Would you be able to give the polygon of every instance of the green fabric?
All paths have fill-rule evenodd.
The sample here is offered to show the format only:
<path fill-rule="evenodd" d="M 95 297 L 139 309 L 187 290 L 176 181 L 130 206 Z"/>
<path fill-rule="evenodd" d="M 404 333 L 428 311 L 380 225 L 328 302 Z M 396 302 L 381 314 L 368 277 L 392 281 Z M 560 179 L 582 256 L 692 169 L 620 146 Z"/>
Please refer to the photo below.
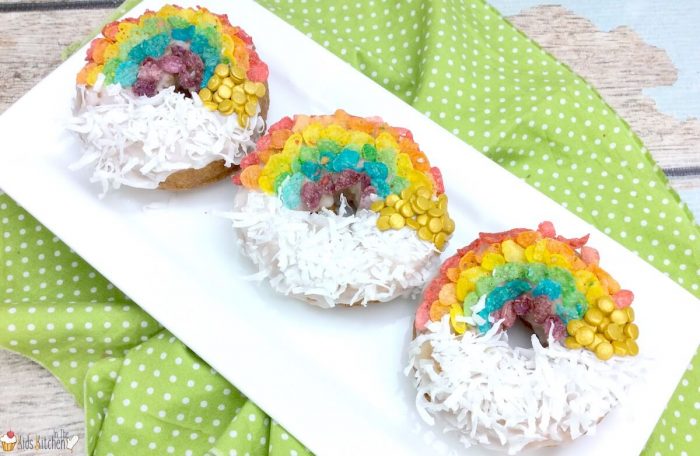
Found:
<path fill-rule="evenodd" d="M 348 4 L 327 0 L 264 0 L 260 3 L 521 178 L 610 235 L 699 297 L 699 228 L 632 131 L 587 83 L 540 49 L 483 2 L 357 0 Z M 91 268 L 10 199 L 0 196 L 0 345 L 37 360 L 55 374 L 86 408 L 89 454 L 202 454 L 301 455 L 308 451 L 200 359 Z M 647 445 L 644 455 L 700 453 L 697 422 L 700 411 L 700 373 L 690 365 Z"/>

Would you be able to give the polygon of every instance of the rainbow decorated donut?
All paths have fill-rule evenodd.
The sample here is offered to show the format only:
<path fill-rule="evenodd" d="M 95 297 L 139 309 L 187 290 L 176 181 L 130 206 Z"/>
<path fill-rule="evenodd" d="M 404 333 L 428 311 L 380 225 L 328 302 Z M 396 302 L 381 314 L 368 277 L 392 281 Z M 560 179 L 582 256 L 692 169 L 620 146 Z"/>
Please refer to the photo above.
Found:
<path fill-rule="evenodd" d="M 525 449 L 556 445 L 573 440 L 590 431 L 617 405 L 627 389 L 640 374 L 640 364 L 632 358 L 640 352 L 636 340 L 639 334 L 632 307 L 633 293 L 623 289 L 599 264 L 598 251 L 585 245 L 589 237 L 569 239 L 557 235 L 551 222 L 542 222 L 537 230 L 517 229 L 500 233 L 481 233 L 476 240 L 443 263 L 438 274 L 426 288 L 415 319 L 415 337 L 409 347 L 409 370 L 417 387 L 416 405 L 421 416 L 432 425 L 437 419 L 448 431 L 457 432 L 465 446 L 477 445 L 515 453 Z M 506 331 L 520 320 L 533 329 L 532 348 L 510 347 Z"/>
<path fill-rule="evenodd" d="M 77 93 L 70 128 L 78 133 L 83 145 L 83 156 L 73 167 L 93 167 L 92 181 L 101 183 L 104 191 L 124 185 L 141 188 L 185 189 L 206 184 L 230 175 L 233 167 L 251 150 L 264 130 L 269 98 L 267 91 L 268 67 L 259 58 L 252 40 L 241 28 L 231 25 L 226 15 L 216 15 L 203 8 L 182 8 L 167 4 L 157 12 L 149 11 L 140 16 L 110 23 L 103 28 L 101 36 L 92 41 L 86 56 L 87 62 L 77 76 Z"/>
<path fill-rule="evenodd" d="M 243 252 L 259 267 L 259 277 L 268 279 L 275 291 L 324 307 L 384 302 L 415 291 L 427 281 L 448 238 L 454 230 L 454 223 L 449 215 L 440 171 L 431 165 L 408 130 L 389 126 L 379 118 L 359 118 L 338 110 L 333 115 L 317 116 L 299 115 L 279 121 L 257 143 L 256 151 L 243 159 L 240 172 L 233 177 L 238 186 L 231 218 Z"/>

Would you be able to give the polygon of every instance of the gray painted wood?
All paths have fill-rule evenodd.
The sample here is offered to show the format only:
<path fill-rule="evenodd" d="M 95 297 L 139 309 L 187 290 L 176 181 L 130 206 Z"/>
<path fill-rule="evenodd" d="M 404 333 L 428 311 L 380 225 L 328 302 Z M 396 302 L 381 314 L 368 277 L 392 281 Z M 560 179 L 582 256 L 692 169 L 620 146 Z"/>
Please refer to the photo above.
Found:
<path fill-rule="evenodd" d="M 32 450 L 16 451 L 7 454 L 56 456 L 70 454 L 76 456 L 85 456 L 85 437 L 83 411 L 77 404 L 72 395 L 67 392 L 56 378 L 40 365 L 20 355 L 0 349 L 0 397 L 0 435 L 11 429 L 17 434 L 48 437 L 63 430 L 66 435 L 76 435 L 80 438 L 72 452 L 51 450 L 36 451 Z"/>

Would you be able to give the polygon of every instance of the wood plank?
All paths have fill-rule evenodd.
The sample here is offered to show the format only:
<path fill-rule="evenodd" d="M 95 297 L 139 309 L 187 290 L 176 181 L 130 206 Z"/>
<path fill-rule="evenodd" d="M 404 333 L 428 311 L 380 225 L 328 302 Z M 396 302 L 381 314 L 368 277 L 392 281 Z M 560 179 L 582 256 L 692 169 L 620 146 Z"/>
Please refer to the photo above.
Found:
<path fill-rule="evenodd" d="M 9 12 L 51 11 L 54 10 L 98 9 L 115 8 L 121 4 L 124 0 L 3 0 L 0 4 L 0 13 Z"/>
<path fill-rule="evenodd" d="M 0 387 L 2 398 L 0 402 L 0 435 L 11 429 L 20 435 L 43 436 L 47 437 L 64 430 L 66 434 L 79 436 L 78 443 L 70 454 L 74 456 L 85 456 L 85 439 L 83 410 L 77 404 L 71 394 L 67 392 L 58 380 L 40 365 L 22 356 L 5 350 L 0 350 Z M 54 450 L 36 451 L 32 450 L 20 451 L 15 450 L 12 454 L 30 455 L 49 455 L 68 454 L 69 452 L 58 452 Z"/>
<path fill-rule="evenodd" d="M 3 26 L 0 30 L 0 113 L 35 85 L 61 63 L 61 53 L 68 45 L 87 36 L 96 30 L 108 17 L 113 10 L 107 9 L 95 10 L 3 13 L 0 16 Z"/>
<path fill-rule="evenodd" d="M 643 89 L 657 86 L 672 85 L 677 80 L 677 71 L 666 51 L 646 43 L 635 31 L 625 27 L 619 27 L 609 32 L 598 30 L 592 22 L 560 6 L 536 6 L 509 18 L 518 28 L 592 84 L 609 104 L 626 120 L 647 146 L 662 169 L 700 169 L 700 119 L 681 120 L 661 112 L 656 107 L 654 100 L 644 94 Z"/>

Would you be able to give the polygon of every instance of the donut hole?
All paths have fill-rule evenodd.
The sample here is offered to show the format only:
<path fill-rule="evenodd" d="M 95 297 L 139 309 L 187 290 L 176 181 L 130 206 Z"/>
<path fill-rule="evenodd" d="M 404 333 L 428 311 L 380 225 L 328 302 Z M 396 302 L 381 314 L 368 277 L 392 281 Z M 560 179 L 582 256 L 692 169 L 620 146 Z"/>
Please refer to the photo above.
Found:
<path fill-rule="evenodd" d="M 531 337 L 534 332 L 531 326 L 527 324 L 522 319 L 518 318 L 511 327 L 507 329 L 509 345 L 513 348 L 525 348 L 529 349 L 532 348 L 532 342 Z"/>
<path fill-rule="evenodd" d="M 190 98 L 191 92 L 199 90 L 205 70 L 203 59 L 196 53 L 191 51 L 188 43 L 174 42 L 166 48 L 165 52 L 159 57 L 147 56 L 140 62 L 136 80 L 132 87 L 132 91 L 139 96 L 153 97 L 162 90 L 168 87 L 174 87 L 174 91 Z"/>
<path fill-rule="evenodd" d="M 347 217 L 354 215 L 362 206 L 362 192 L 360 183 L 357 183 L 352 186 L 339 191 L 335 191 L 331 194 L 322 195 L 320 204 L 321 208 L 325 208 L 335 213 L 340 216 Z"/>
<path fill-rule="evenodd" d="M 506 303 L 489 317 L 492 323 L 501 320 L 501 329 L 508 332 L 509 339 L 516 339 L 511 345 L 523 347 L 532 348 L 531 335 L 536 335 L 541 345 L 547 347 L 550 336 L 557 340 L 562 340 L 566 335 L 566 328 L 565 324 L 555 310 L 561 302 L 559 296 L 552 300 L 548 295 L 540 295 L 534 296 L 528 292 L 520 295 Z"/>

